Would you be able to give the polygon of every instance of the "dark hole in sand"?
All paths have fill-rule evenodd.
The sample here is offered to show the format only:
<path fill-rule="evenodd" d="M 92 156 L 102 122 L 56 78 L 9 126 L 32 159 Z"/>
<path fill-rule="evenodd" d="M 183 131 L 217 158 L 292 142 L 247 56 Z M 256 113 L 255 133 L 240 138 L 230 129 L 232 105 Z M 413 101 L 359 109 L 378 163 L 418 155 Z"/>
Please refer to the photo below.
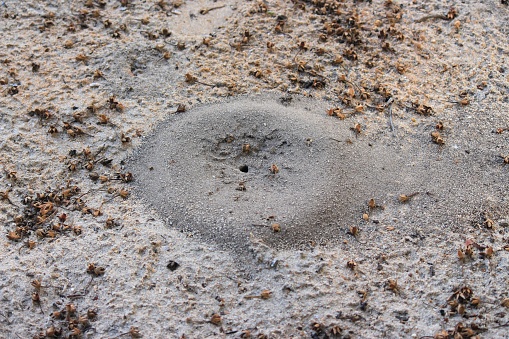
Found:
<path fill-rule="evenodd" d="M 342 121 L 326 115 L 327 104 L 294 96 L 292 101 L 268 96 L 252 98 L 240 98 L 227 102 L 198 108 L 172 117 L 160 125 L 128 163 L 128 169 L 133 172 L 138 195 L 157 210 L 167 223 L 203 241 L 216 244 L 223 248 L 241 252 L 248 248 L 250 235 L 277 249 L 305 248 L 312 244 L 324 245 L 339 244 L 342 240 L 355 241 L 346 231 L 351 225 L 360 226 L 364 238 L 374 236 L 378 228 L 397 223 L 408 228 L 405 232 L 423 238 L 430 231 L 454 230 L 459 231 L 487 199 L 496 204 L 503 191 L 504 169 L 493 156 L 486 162 L 487 150 L 478 150 L 477 156 L 466 154 L 465 150 L 476 146 L 469 140 L 449 138 L 446 147 L 432 143 L 429 132 L 435 127 L 423 126 L 414 136 L 396 135 L 383 125 L 376 135 L 356 135 L 350 128 L 355 122 L 355 118 Z M 398 201 L 399 194 L 416 194 L 408 203 Z M 368 202 L 373 197 L 378 207 L 369 209 Z M 280 224 L 281 232 L 273 232 L 272 223 Z M 362 213 L 369 213 L 369 221 L 362 220 Z"/>

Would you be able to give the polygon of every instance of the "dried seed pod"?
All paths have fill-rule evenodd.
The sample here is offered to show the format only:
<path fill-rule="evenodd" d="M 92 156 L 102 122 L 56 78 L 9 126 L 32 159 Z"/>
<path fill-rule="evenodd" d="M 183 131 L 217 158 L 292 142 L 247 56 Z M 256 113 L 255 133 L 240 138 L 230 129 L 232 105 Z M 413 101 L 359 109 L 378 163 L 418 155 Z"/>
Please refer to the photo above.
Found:
<path fill-rule="evenodd" d="M 351 260 L 347 262 L 347 267 L 352 270 L 353 270 L 357 267 L 357 263 L 355 261 Z"/>
<path fill-rule="evenodd" d="M 409 199 L 409 197 L 407 195 L 403 194 L 401 194 L 398 199 L 401 203 L 404 203 L 408 201 Z"/>
<path fill-rule="evenodd" d="M 77 337 L 81 336 L 81 331 L 78 327 L 74 327 L 69 333 L 70 336 L 73 337 Z"/>
<path fill-rule="evenodd" d="M 487 258 L 491 258 L 493 256 L 494 252 L 493 247 L 490 246 L 486 248 L 484 253 Z"/>
<path fill-rule="evenodd" d="M 87 162 L 87 165 L 86 163 L 85 167 L 88 171 L 92 171 L 94 168 L 94 163 L 90 161 L 91 162 Z"/>
<path fill-rule="evenodd" d="M 40 303 L 40 296 L 38 292 L 33 292 L 31 296 L 32 301 L 35 303 Z"/>
<path fill-rule="evenodd" d="M 77 235 L 81 235 L 82 233 L 82 227 L 80 226 L 74 226 L 72 229 L 74 234 Z"/>
<path fill-rule="evenodd" d="M 36 280 L 38 279 L 34 280 L 31 283 L 31 284 L 36 290 L 40 290 L 42 286 L 41 282 L 39 281 L 41 280 Z"/>
<path fill-rule="evenodd" d="M 471 300 L 471 304 L 474 306 L 478 306 L 480 304 L 481 300 L 479 297 L 473 297 Z"/>
<path fill-rule="evenodd" d="M 275 223 L 271 225 L 273 232 L 275 232 L 276 233 L 281 231 L 281 227 L 279 223 Z"/>
<path fill-rule="evenodd" d="M 129 195 L 130 194 L 129 191 L 121 189 L 119 192 L 119 196 L 123 198 L 124 199 L 126 199 Z"/>
<path fill-rule="evenodd" d="M 128 172 L 124 174 L 120 173 L 119 176 L 122 181 L 126 183 L 133 181 L 133 176 L 131 172 Z"/>
<path fill-rule="evenodd" d="M 50 134 L 54 134 L 58 133 L 58 130 L 56 126 L 52 125 L 51 124 L 48 130 L 49 135 Z"/>
<path fill-rule="evenodd" d="M 61 222 L 65 222 L 67 218 L 67 214 L 65 213 L 63 213 L 59 215 L 58 218 Z"/>
<path fill-rule="evenodd" d="M 275 175 L 275 174 L 279 173 L 279 168 L 276 164 L 272 164 L 269 170 L 271 173 Z"/>
<path fill-rule="evenodd" d="M 70 303 L 65 306 L 66 312 L 69 316 L 74 314 L 76 311 L 76 306 L 73 304 Z"/>
<path fill-rule="evenodd" d="M 485 224 L 486 228 L 491 229 L 494 227 L 495 223 L 492 219 L 488 218 L 487 217 L 485 221 L 484 222 L 484 226 Z"/>
<path fill-rule="evenodd" d="M 76 163 L 74 162 L 72 162 L 66 167 L 70 170 L 69 171 L 73 172 L 76 171 L 77 167 Z"/>
<path fill-rule="evenodd" d="M 371 209 L 375 209 L 377 206 L 375 201 L 372 197 L 368 202 L 368 207 Z"/>
<path fill-rule="evenodd" d="M 16 224 L 16 225 L 20 225 L 24 222 L 24 218 L 23 215 L 18 215 L 13 218 L 15 219 L 13 219 Z"/>
<path fill-rule="evenodd" d="M 339 335 L 343 330 L 340 326 L 336 325 L 333 325 L 331 328 L 331 334 L 333 334 L 335 336 Z"/>
<path fill-rule="evenodd" d="M 87 312 L 87 318 L 91 320 L 95 319 L 97 316 L 97 310 L 93 309 L 89 309 Z"/>
<path fill-rule="evenodd" d="M 137 327 L 132 326 L 128 332 L 132 339 L 133 338 L 141 338 L 141 333 Z"/>
<path fill-rule="evenodd" d="M 112 217 L 108 217 L 105 224 L 106 228 L 113 228 L 115 225 L 115 221 Z"/>
<path fill-rule="evenodd" d="M 37 229 L 35 233 L 38 238 L 42 238 L 46 237 L 46 231 L 44 229 L 40 228 L 38 229 Z"/>
<path fill-rule="evenodd" d="M 445 143 L 441 135 L 438 131 L 434 131 L 431 133 L 432 141 L 439 145 L 444 145 Z"/>
<path fill-rule="evenodd" d="M 65 319 L 65 312 L 63 311 L 54 311 L 51 315 L 51 317 L 58 320 L 62 320 Z"/>
<path fill-rule="evenodd" d="M 362 128 L 360 124 L 361 123 L 356 123 L 352 129 L 357 135 L 361 133 Z"/>
<path fill-rule="evenodd" d="M 270 290 L 263 290 L 260 295 L 260 298 L 263 299 L 269 299 L 271 297 L 272 293 Z"/>
<path fill-rule="evenodd" d="M 97 118 L 99 119 L 98 124 L 102 124 L 103 125 L 108 123 L 109 122 L 109 118 L 104 114 L 100 114 Z"/>
<path fill-rule="evenodd" d="M 182 113 L 186 111 L 186 106 L 183 104 L 179 104 L 177 108 L 176 113 Z"/>
<path fill-rule="evenodd" d="M 30 249 L 31 249 L 35 248 L 36 242 L 31 240 L 29 240 L 26 242 L 26 246 Z"/>
<path fill-rule="evenodd" d="M 210 320 L 211 323 L 215 325 L 220 325 L 222 320 L 220 315 L 218 314 L 213 314 Z"/>
<path fill-rule="evenodd" d="M 95 70 L 93 75 L 93 79 L 96 79 L 103 78 L 103 73 L 99 70 Z"/>
<path fill-rule="evenodd" d="M 56 327 L 52 325 L 52 326 L 46 329 L 46 331 L 45 336 L 49 338 L 56 337 L 60 336 L 62 331 L 60 330 L 62 329 L 56 328 Z"/>
<path fill-rule="evenodd" d="M 131 142 L 131 138 L 127 136 L 123 133 L 121 133 L 120 136 L 120 141 L 124 144 Z"/>
<path fill-rule="evenodd" d="M 197 77 L 189 73 L 186 73 L 185 76 L 185 82 L 190 84 L 194 84 L 197 80 Z"/>
<path fill-rule="evenodd" d="M 387 288 L 392 291 L 394 292 L 398 292 L 399 291 L 399 287 L 397 281 L 398 280 L 395 280 L 389 279 L 387 283 Z"/>
<path fill-rule="evenodd" d="M 105 271 L 105 268 L 103 267 L 95 267 L 93 271 L 93 272 L 95 276 L 99 276 L 104 275 Z"/>
<path fill-rule="evenodd" d="M 19 234 L 15 231 L 10 231 L 9 233 L 8 231 L 7 238 L 12 241 L 17 241 L 21 239 L 21 235 Z"/>
<path fill-rule="evenodd" d="M 404 74 L 406 70 L 406 66 L 405 65 L 401 63 L 397 63 L 396 66 L 396 70 L 397 68 L 398 73 L 403 74 Z"/>
<path fill-rule="evenodd" d="M 88 327 L 90 323 L 88 318 L 86 317 L 88 316 L 79 316 L 77 320 L 79 324 L 85 326 L 83 327 Z"/>

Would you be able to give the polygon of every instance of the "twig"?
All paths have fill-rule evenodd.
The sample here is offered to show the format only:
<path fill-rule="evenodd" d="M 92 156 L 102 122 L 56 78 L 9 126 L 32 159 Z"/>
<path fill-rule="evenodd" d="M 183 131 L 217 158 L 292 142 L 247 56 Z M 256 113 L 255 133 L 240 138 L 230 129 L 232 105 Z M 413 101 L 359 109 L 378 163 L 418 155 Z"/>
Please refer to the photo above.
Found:
<path fill-rule="evenodd" d="M 393 120 L 392 115 L 392 104 L 394 101 L 393 97 L 391 97 L 384 106 L 389 108 L 389 122 L 391 130 L 392 133 L 394 130 Z"/>
<path fill-rule="evenodd" d="M 366 242 L 362 242 L 358 239 L 357 238 L 357 237 L 351 234 L 353 238 L 359 242 L 361 244 L 365 245 L 368 243 Z"/>
<path fill-rule="evenodd" d="M 92 276 L 90 281 L 85 288 L 85 292 L 87 292 L 89 287 L 92 282 L 94 278 L 94 276 Z"/>
<path fill-rule="evenodd" d="M 106 146 L 107 145 L 103 145 L 97 152 L 94 157 L 94 159 L 105 150 Z"/>
<path fill-rule="evenodd" d="M 392 106 L 390 106 L 389 109 L 389 121 L 391 129 L 391 132 L 395 131 L 394 130 L 394 128 L 392 116 Z"/>
<path fill-rule="evenodd" d="M 37 302 L 40 308 L 42 314 L 45 315 L 44 311 L 43 311 L 41 302 L 39 302 L 41 301 Z"/>
<path fill-rule="evenodd" d="M 503 324 L 498 326 L 492 327 L 495 328 L 499 328 L 509 326 L 509 322 L 507 322 Z"/>
<path fill-rule="evenodd" d="M 66 298 L 73 299 L 75 299 L 85 297 L 85 294 L 73 294 L 71 295 L 67 295 Z"/>
<path fill-rule="evenodd" d="M 213 10 L 223 8 L 227 5 L 223 5 L 221 6 L 220 6 L 208 8 L 201 9 L 199 12 L 200 14 L 204 15 Z"/>
<path fill-rule="evenodd" d="M 87 294 L 88 290 L 88 289 L 94 278 L 94 276 L 92 276 L 91 279 L 85 288 L 84 292 L 81 294 L 75 294 L 67 295 L 66 297 L 71 299 L 84 297 Z"/>
<path fill-rule="evenodd" d="M 211 87 L 216 87 L 215 83 L 214 85 L 206 83 L 201 82 L 197 80 L 195 80 L 196 83 Z"/>
<path fill-rule="evenodd" d="M 346 79 L 340 79 L 341 82 L 344 82 L 349 84 L 354 87 L 361 93 L 362 93 L 362 91 L 358 85 L 353 82 L 348 80 L 349 79 L 344 78 Z"/>
<path fill-rule="evenodd" d="M 433 15 L 428 15 L 416 20 L 415 22 L 418 23 L 431 19 L 436 19 L 449 20 L 446 15 L 436 14 L 431 14 Z"/>

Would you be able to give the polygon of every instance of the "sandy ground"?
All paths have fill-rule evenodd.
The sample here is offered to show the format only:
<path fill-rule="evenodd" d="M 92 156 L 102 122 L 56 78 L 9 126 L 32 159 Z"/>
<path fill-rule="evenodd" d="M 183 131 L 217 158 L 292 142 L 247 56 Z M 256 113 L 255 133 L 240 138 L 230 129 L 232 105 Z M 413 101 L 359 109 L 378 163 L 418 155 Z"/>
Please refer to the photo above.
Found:
<path fill-rule="evenodd" d="M 378 1 L 62 1 L 1 1 L 0 6 L 0 165 L 0 226 L 2 231 L 0 281 L 0 338 L 64 337 L 75 338 L 213 338 L 409 338 L 506 338 L 509 330 L 509 228 L 509 206 L 506 195 L 508 165 L 509 9 L 505 1 L 422 2 Z M 301 247 L 305 235 L 280 247 L 289 225 L 282 220 L 262 220 L 268 227 L 249 233 L 244 226 L 227 230 L 242 243 L 242 251 L 235 251 L 203 232 L 207 223 L 197 224 L 191 209 L 184 228 L 171 226 L 168 216 L 181 220 L 183 209 L 167 200 L 168 208 L 150 197 L 132 161 L 157 140 L 157 132 L 202 121 L 204 113 L 218 112 L 238 96 L 259 94 L 268 107 L 256 109 L 263 116 L 275 110 L 295 110 L 295 141 L 303 130 L 320 131 L 314 127 L 319 121 L 338 131 L 337 141 L 315 147 L 330 160 L 340 152 L 348 161 L 334 161 L 353 183 L 345 186 L 341 175 L 330 176 L 331 198 L 341 185 L 353 190 L 325 208 L 311 198 L 318 221 L 306 220 L 310 234 L 324 227 L 340 234 L 328 242 L 318 237 Z M 301 108 L 303 100 L 320 99 L 308 114 Z M 193 181 L 177 187 L 184 197 L 193 190 Z M 216 227 L 219 211 L 211 210 L 210 227 Z M 271 224 L 280 222 L 281 232 L 272 232 Z M 191 145 L 204 146 L 196 135 Z M 302 192 L 290 193 L 298 203 Z"/>

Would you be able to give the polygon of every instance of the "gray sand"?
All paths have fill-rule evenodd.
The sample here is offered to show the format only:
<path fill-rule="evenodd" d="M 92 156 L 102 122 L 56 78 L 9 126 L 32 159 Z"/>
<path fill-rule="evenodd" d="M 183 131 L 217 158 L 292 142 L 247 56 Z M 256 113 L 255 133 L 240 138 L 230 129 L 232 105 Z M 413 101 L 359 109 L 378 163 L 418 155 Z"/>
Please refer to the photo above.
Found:
<path fill-rule="evenodd" d="M 348 238 L 349 227 L 365 224 L 362 215 L 366 212 L 376 224 L 390 222 L 394 218 L 417 234 L 423 233 L 420 225 L 433 224 L 434 232 L 450 231 L 473 218 L 482 203 L 491 197 L 499 205 L 504 187 L 505 169 L 495 162 L 491 164 L 482 163 L 478 156 L 486 151 L 452 138 L 447 142 L 455 144 L 452 149 L 428 142 L 431 137 L 425 129 L 422 135 L 401 140 L 389 132 L 370 137 L 358 136 L 341 121 L 325 114 L 326 103 L 295 97 L 291 100 L 275 96 L 257 96 L 243 98 L 201 107 L 173 116 L 156 128 L 154 134 L 146 140 L 126 168 L 133 172 L 138 194 L 155 207 L 168 224 L 207 242 L 211 241 L 224 249 L 244 252 L 248 248 L 250 235 L 277 249 L 310 248 L 311 244 L 332 245 Z M 403 203 L 398 200 L 400 194 L 416 194 L 409 202 Z M 281 232 L 272 232 L 272 223 L 280 224 Z M 272 164 L 277 164 L 279 171 L 275 174 L 270 171 Z M 250 152 L 242 151 L 245 144 L 250 144 Z M 248 166 L 247 174 L 238 169 L 244 165 Z M 368 206 L 369 199 L 375 199 L 375 206 Z"/>
<path fill-rule="evenodd" d="M 509 213 L 507 191 L 509 164 L 509 45 L 507 1 L 484 0 L 446 1 L 342 1 L 276 0 L 104 0 L 67 1 L 0 0 L 0 338 L 47 338 L 61 329 L 63 338 L 111 339 L 116 338 L 271 338 L 468 338 L 506 338 L 509 326 Z M 439 132 L 446 143 L 437 145 L 430 133 Z M 325 114 L 335 107 L 345 120 Z M 251 153 L 240 152 L 244 142 L 251 144 Z M 403 204 L 398 197 L 419 193 Z M 131 170 L 135 181 L 120 180 Z M 277 174 L 268 172 L 273 163 L 280 168 Z M 281 232 L 273 233 L 272 224 L 280 224 Z M 188 111 L 174 114 L 180 104 Z M 392 97 L 391 109 L 382 106 Z M 237 169 L 248 164 L 247 174 Z M 246 191 L 236 190 L 243 181 Z M 360 126 L 359 136 L 351 129 Z"/>

